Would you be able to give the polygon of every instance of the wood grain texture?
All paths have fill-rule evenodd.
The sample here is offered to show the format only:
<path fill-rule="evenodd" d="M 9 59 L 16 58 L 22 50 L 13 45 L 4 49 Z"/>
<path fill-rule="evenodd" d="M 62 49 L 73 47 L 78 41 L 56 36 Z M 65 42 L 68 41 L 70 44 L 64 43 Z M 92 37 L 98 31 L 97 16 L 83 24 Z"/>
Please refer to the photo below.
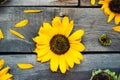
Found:
<path fill-rule="evenodd" d="M 112 28 L 115 25 L 113 20 L 112 22 L 108 24 L 106 21 L 107 21 L 107 16 L 103 14 L 103 12 L 98 8 L 60 8 L 51 7 L 53 8 L 45 7 L 2 7 L 2 12 L 0 12 L 0 26 L 3 30 L 5 37 L 4 39 L 0 41 L 0 51 L 3 52 L 32 52 L 35 48 L 35 44 L 32 39 L 33 37 L 37 36 L 37 34 L 39 27 L 44 23 L 42 22 L 47 22 L 51 23 L 51 20 L 56 16 L 62 16 L 67 15 L 72 21 L 73 19 L 75 23 L 73 32 L 79 29 L 81 29 L 85 30 L 85 34 L 82 41 L 85 46 L 86 46 L 86 50 L 84 51 L 120 51 L 120 33 L 113 31 Z M 107 34 L 110 38 L 112 40 L 112 44 L 109 46 L 102 46 L 98 41 L 98 37 L 102 34 Z M 24 19 L 28 19 L 29 20 L 29 24 L 26 27 L 22 28 L 14 28 L 15 23 L 19 22 L 20 21 Z M 25 36 L 25 40 L 23 40 L 9 33 L 8 29 L 13 29 L 19 32 L 23 35 Z M 23 13 L 24 8 L 25 9 L 40 9 L 44 11 L 41 13 L 31 13 L 27 14 Z"/>
<path fill-rule="evenodd" d="M 78 5 L 78 0 L 9 0 L 9 1 L 5 3 L 6 4 L 2 6 L 74 6 Z"/>
<path fill-rule="evenodd" d="M 58 71 L 57 73 L 52 73 L 49 68 L 49 62 L 45 63 L 41 64 L 43 63 L 36 62 L 36 55 L 32 54 L 31 55 L 26 54 L 25 56 L 25 54 L 13 55 L 0 55 L 0 59 L 4 58 L 5 59 L 5 63 L 4 68 L 5 66 L 9 66 L 11 67 L 10 72 L 11 73 L 14 75 L 13 78 L 15 80 L 89 80 L 93 70 L 102 69 L 110 69 L 111 71 L 115 71 L 117 74 L 120 73 L 120 54 L 106 54 L 102 53 L 104 54 L 90 54 L 84 55 L 84 59 L 81 63 L 80 65 L 75 65 L 73 69 L 68 70 L 65 75 L 61 74 L 59 70 Z M 30 63 L 34 65 L 34 68 L 26 70 L 22 70 L 17 67 L 17 63 Z"/>
<path fill-rule="evenodd" d="M 80 0 L 80 6 L 92 6 L 90 2 L 90 0 Z M 96 0 L 96 2 L 94 6 L 101 6 L 99 5 L 98 4 L 98 0 Z"/>

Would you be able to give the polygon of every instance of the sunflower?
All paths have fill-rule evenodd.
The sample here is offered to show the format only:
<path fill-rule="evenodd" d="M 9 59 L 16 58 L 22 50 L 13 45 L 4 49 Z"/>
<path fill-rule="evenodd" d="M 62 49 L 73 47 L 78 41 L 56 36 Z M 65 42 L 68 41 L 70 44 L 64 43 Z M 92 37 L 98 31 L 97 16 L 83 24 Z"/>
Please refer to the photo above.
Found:
<path fill-rule="evenodd" d="M 112 19 L 114 19 L 116 25 L 118 25 L 120 21 L 120 0 L 100 0 L 99 3 L 99 4 L 103 4 L 102 5 L 101 9 L 104 10 L 104 13 L 109 16 L 107 21 L 108 23 L 111 22 Z"/>
<path fill-rule="evenodd" d="M 3 59 L 0 60 L 0 80 L 12 80 L 12 77 L 13 75 L 7 72 L 9 71 L 10 67 L 8 66 L 6 68 L 3 68 L 3 65 L 4 65 L 4 60 Z M 2 68 L 3 68 L 3 69 Z"/>
<path fill-rule="evenodd" d="M 52 72 L 57 72 L 59 66 L 60 71 L 63 73 L 64 73 L 70 68 L 68 67 L 72 68 L 74 67 L 74 63 L 79 64 L 80 64 L 80 60 L 83 60 L 83 56 L 80 52 L 84 51 L 85 48 L 83 44 L 81 43 L 80 43 L 82 39 L 81 39 L 84 33 L 84 30 L 78 30 L 72 34 L 71 33 L 72 30 L 74 25 L 74 21 L 73 20 L 69 22 L 69 18 L 67 17 L 63 17 L 62 21 L 59 16 L 58 18 L 57 15 L 52 21 L 52 25 L 46 22 L 43 23 L 43 26 L 40 27 L 38 34 L 39 35 L 32 39 L 36 42 L 36 50 L 35 48 L 34 52 L 37 53 L 37 61 L 46 62 L 50 60 L 50 68 Z"/>
<path fill-rule="evenodd" d="M 118 78 L 116 74 L 114 73 L 116 72 L 113 72 L 108 69 L 104 70 L 98 69 L 97 71 L 93 71 L 92 74 L 91 78 L 89 79 L 92 80 L 118 80 Z"/>

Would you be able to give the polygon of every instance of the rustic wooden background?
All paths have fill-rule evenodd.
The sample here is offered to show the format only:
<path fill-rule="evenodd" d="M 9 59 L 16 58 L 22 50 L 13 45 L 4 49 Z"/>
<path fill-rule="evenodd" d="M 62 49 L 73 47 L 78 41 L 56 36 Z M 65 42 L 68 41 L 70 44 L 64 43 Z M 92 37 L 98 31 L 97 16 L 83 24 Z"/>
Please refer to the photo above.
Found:
<path fill-rule="evenodd" d="M 5 66 L 9 65 L 11 66 L 11 70 L 10 72 L 14 74 L 14 80 L 89 80 L 92 70 L 95 70 L 100 68 L 103 69 L 109 68 L 111 70 L 116 72 L 117 74 L 120 73 L 120 33 L 113 31 L 112 28 L 115 25 L 113 20 L 109 25 L 106 21 L 107 21 L 107 16 L 102 13 L 104 12 L 100 10 L 100 5 L 96 4 L 95 6 L 91 6 L 89 0 L 10 0 L 5 4 L 0 6 L 0 27 L 3 31 L 5 37 L 4 39 L 0 41 L 0 59 L 3 58 L 6 60 Z M 64 15 L 69 16 L 70 19 L 75 21 L 75 27 L 73 31 L 80 29 L 84 29 L 85 30 L 85 34 L 82 41 L 86 48 L 85 52 L 83 52 L 85 59 L 81 64 L 82 65 L 77 65 L 72 69 L 71 69 L 64 75 L 59 72 L 57 73 L 52 73 L 49 68 L 49 62 L 44 64 L 43 64 L 36 62 L 36 55 L 31 52 L 35 49 L 35 44 L 32 40 L 32 38 L 36 36 L 39 28 L 42 23 L 45 22 L 50 22 L 50 24 L 53 17 L 58 16 L 62 16 L 60 17 L 66 16 Z M 109 46 L 102 46 L 98 41 L 98 37 L 102 34 L 106 34 L 111 38 L 112 42 L 113 43 Z M 21 70 L 17 68 L 16 64 L 21 62 L 24 63 L 30 63 L 34 64 L 35 68 L 28 70 Z M 14 28 L 15 22 L 16 23 L 24 19 L 29 19 L 29 23 L 26 27 L 18 29 Z M 23 40 L 9 33 L 8 29 L 13 29 L 19 32 L 25 36 L 25 40 Z M 31 13 L 27 14 L 23 13 L 24 8 L 25 9 L 40 9 L 44 11 L 41 13 Z"/>

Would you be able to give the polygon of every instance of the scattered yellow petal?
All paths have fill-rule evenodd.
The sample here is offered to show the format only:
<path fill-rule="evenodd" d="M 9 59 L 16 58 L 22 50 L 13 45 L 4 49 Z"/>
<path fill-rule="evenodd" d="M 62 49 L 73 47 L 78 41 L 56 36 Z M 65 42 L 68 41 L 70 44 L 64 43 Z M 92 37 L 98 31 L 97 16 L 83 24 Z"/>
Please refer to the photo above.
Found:
<path fill-rule="evenodd" d="M 91 5 L 95 5 L 95 0 L 91 0 Z"/>
<path fill-rule="evenodd" d="M 43 11 L 41 10 L 25 10 L 22 12 L 27 13 L 39 13 Z"/>
<path fill-rule="evenodd" d="M 0 28 L 0 39 L 3 39 L 4 37 L 2 30 Z"/>
<path fill-rule="evenodd" d="M 114 30 L 118 32 L 120 32 L 120 26 L 116 26 L 112 28 Z"/>
<path fill-rule="evenodd" d="M 10 32 L 15 35 L 19 37 L 20 38 L 24 39 L 24 36 L 21 34 L 11 29 L 9 29 Z"/>
<path fill-rule="evenodd" d="M 31 64 L 27 63 L 18 63 L 17 66 L 21 69 L 29 69 L 35 67 Z"/>
<path fill-rule="evenodd" d="M 23 27 L 27 25 L 28 23 L 28 19 L 25 19 L 21 21 L 17 23 L 16 23 L 14 27 L 17 28 Z"/>
<path fill-rule="evenodd" d="M 0 62 L 0 69 L 3 67 L 4 63 L 4 59 L 1 59 Z"/>

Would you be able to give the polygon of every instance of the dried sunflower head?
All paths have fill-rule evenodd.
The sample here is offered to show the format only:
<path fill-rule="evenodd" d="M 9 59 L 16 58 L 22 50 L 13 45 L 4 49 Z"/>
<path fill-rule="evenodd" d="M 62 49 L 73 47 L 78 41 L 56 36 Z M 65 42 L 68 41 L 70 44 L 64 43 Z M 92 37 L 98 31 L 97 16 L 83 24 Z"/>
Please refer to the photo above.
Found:
<path fill-rule="evenodd" d="M 90 79 L 91 80 L 117 80 L 118 79 L 116 74 L 114 73 L 116 72 L 112 72 L 109 70 L 108 69 L 104 70 L 98 69 L 100 70 L 94 71 L 93 70 L 92 75 Z"/>
<path fill-rule="evenodd" d="M 98 39 L 101 44 L 105 46 L 106 46 L 110 45 L 112 41 L 110 39 L 108 36 L 109 35 L 103 34 L 98 38 L 100 39 Z"/>

